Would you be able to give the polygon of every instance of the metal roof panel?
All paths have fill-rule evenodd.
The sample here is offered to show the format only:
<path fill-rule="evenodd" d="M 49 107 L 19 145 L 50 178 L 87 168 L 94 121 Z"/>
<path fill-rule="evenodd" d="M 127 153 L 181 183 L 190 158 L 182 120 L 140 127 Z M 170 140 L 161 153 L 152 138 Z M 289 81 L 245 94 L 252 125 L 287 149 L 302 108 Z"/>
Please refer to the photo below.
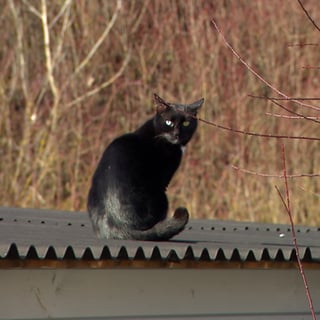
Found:
<path fill-rule="evenodd" d="M 70 212 L 62 211 L 0 207 L 0 258 L 33 259 L 82 259 L 86 260 L 95 259 L 130 259 L 171 261 L 188 260 L 196 261 L 200 260 L 215 261 L 225 260 L 238 261 L 263 261 L 274 260 L 289 261 L 295 259 L 291 230 L 290 225 L 267 224 L 248 222 L 209 220 L 190 220 L 185 230 L 170 241 L 158 242 L 151 241 L 113 240 L 101 240 L 94 235 L 88 215 L 83 212 Z M 320 262 L 320 229 L 316 227 L 298 226 L 295 229 L 301 257 L 316 262 Z"/>

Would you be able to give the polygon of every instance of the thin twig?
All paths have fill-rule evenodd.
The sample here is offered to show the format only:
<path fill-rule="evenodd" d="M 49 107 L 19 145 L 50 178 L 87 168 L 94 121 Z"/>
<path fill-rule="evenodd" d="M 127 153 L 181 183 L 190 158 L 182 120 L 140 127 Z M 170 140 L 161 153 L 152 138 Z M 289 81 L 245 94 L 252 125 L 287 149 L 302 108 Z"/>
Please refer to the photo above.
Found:
<path fill-rule="evenodd" d="M 320 141 L 320 137 L 297 136 L 285 135 L 265 134 L 236 129 L 218 124 L 201 118 L 197 118 L 199 121 L 211 126 L 227 131 L 235 133 L 237 133 L 245 135 L 258 137 L 265 138 L 287 139 L 298 140 Z"/>
<path fill-rule="evenodd" d="M 250 97 L 260 99 L 265 99 L 270 101 L 282 109 L 290 113 L 300 117 L 304 119 L 318 123 L 320 123 L 320 121 L 317 120 L 304 115 L 300 113 L 294 111 L 284 106 L 278 102 L 274 99 L 267 96 L 259 96 L 249 95 Z M 291 101 L 293 101 L 292 99 Z"/>
<path fill-rule="evenodd" d="M 308 18 L 309 20 L 318 31 L 320 32 L 320 28 L 312 18 L 308 11 L 306 9 L 301 1 L 302 0 L 297 0 L 302 9 Z"/>
<path fill-rule="evenodd" d="M 290 99 L 295 102 L 301 106 L 311 108 L 319 111 L 320 107 L 319 107 L 304 103 L 298 100 L 295 100 L 278 89 L 265 79 L 248 64 L 239 54 L 227 40 L 215 21 L 216 20 L 212 18 L 211 23 L 222 39 L 225 44 L 230 50 L 237 59 L 248 69 L 251 73 L 268 87 L 275 92 L 281 96 L 287 99 Z"/>
<path fill-rule="evenodd" d="M 104 31 L 91 49 L 89 53 L 87 55 L 79 65 L 74 72 L 72 76 L 73 76 L 79 73 L 88 63 L 97 51 L 100 46 L 108 35 L 111 30 L 113 27 L 118 17 L 120 11 L 122 7 L 122 0 L 117 0 L 117 4 L 116 9 L 110 21 L 107 25 Z"/>
<path fill-rule="evenodd" d="M 27 7 L 31 13 L 32 13 L 39 18 L 42 19 L 41 13 L 32 5 L 28 2 L 30 1 L 25 0 L 22 0 L 23 2 Z"/>
<path fill-rule="evenodd" d="M 288 47 L 298 47 L 313 46 L 319 46 L 319 44 L 317 43 L 295 43 L 291 44 L 288 44 Z"/>
<path fill-rule="evenodd" d="M 320 68 L 319 66 L 303 66 L 300 68 L 304 69 L 308 69 L 319 70 Z"/>
<path fill-rule="evenodd" d="M 283 169 L 283 173 L 285 185 L 286 193 L 286 198 L 285 200 L 279 189 L 277 186 L 275 187 L 286 210 L 289 217 L 293 242 L 294 247 L 297 259 L 299 269 L 304 285 L 309 305 L 310 310 L 312 315 L 312 320 L 316 320 L 316 317 L 312 299 L 309 288 L 308 283 L 301 260 L 298 246 L 296 236 L 294 222 L 293 222 L 291 206 L 290 201 L 290 197 L 287 173 L 286 165 L 285 152 L 285 148 L 283 144 L 282 145 L 282 153 Z"/>
<path fill-rule="evenodd" d="M 316 192 L 313 192 L 304 188 L 300 186 L 298 186 L 301 190 L 307 193 L 317 197 L 320 197 L 320 194 Z"/>
<path fill-rule="evenodd" d="M 244 172 L 245 173 L 262 177 L 273 178 L 279 178 L 283 179 L 284 177 L 284 175 L 269 174 L 263 173 L 258 172 L 246 169 L 244 169 L 234 165 L 231 165 L 232 168 L 238 171 Z M 319 177 L 320 175 L 320 174 L 294 174 L 290 175 L 287 175 L 287 178 L 299 178 L 308 177 L 310 178 L 315 177 Z"/>
<path fill-rule="evenodd" d="M 57 15 L 53 18 L 49 25 L 49 29 L 51 29 L 62 16 L 67 9 L 69 10 L 71 3 L 74 0 L 65 0 L 65 1 Z"/>
<path fill-rule="evenodd" d="M 320 97 L 308 97 L 304 98 L 302 97 L 293 97 L 289 98 L 281 97 L 268 97 L 269 99 L 274 100 L 291 101 L 297 100 L 306 101 L 320 101 Z M 258 98 L 259 96 L 250 95 L 253 97 L 257 97 Z M 263 98 L 262 96 L 261 98 Z"/>
<path fill-rule="evenodd" d="M 70 22 L 70 15 L 72 0 L 65 0 L 63 7 L 55 18 L 56 19 L 61 14 L 65 12 L 65 13 L 63 17 L 63 21 L 61 30 L 60 35 L 58 38 L 58 43 L 55 50 L 53 57 L 53 68 L 56 68 L 58 64 L 58 58 L 63 55 L 61 54 L 64 40 L 67 29 L 71 23 Z M 49 26 L 50 29 L 53 24 L 53 21 Z"/>
<path fill-rule="evenodd" d="M 297 116 L 286 115 L 274 113 L 266 112 L 265 115 L 281 118 L 290 119 L 306 119 L 304 118 L 311 120 L 311 119 L 316 120 L 320 120 L 320 117 L 313 116 L 309 116 L 305 117 Z"/>
<path fill-rule="evenodd" d="M 123 63 L 118 71 L 111 77 L 109 79 L 93 89 L 78 97 L 72 101 L 66 104 L 66 107 L 70 107 L 84 100 L 97 93 L 103 89 L 109 86 L 117 80 L 123 73 L 126 67 L 129 62 L 131 57 L 131 53 L 129 51 Z"/>

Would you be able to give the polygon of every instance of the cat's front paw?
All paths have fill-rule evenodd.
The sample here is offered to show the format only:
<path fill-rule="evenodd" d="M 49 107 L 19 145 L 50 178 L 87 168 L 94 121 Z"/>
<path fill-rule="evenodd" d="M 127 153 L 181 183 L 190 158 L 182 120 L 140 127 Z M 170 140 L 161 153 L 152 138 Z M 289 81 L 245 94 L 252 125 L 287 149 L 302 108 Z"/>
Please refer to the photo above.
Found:
<path fill-rule="evenodd" d="M 184 225 L 187 224 L 187 223 L 189 219 L 189 214 L 187 209 L 183 207 L 179 207 L 175 210 L 174 215 L 174 219 L 176 219 L 183 223 Z"/>

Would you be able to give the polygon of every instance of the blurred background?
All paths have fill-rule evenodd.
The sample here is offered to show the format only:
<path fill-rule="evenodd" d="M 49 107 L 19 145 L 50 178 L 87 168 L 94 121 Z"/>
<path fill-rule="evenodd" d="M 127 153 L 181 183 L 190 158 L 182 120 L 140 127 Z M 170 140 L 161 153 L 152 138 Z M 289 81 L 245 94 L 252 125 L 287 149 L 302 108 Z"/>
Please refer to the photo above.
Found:
<path fill-rule="evenodd" d="M 310 21 L 298 1 L 196 0 L 95 1 L 0 0 L 0 71 L 0 205 L 86 211 L 86 199 L 92 174 L 104 149 L 116 136 L 133 130 L 154 114 L 153 92 L 172 102 L 189 103 L 204 96 L 205 103 L 198 117 L 226 127 L 258 133 L 304 137 L 319 137 L 319 114 L 320 102 L 316 100 L 306 101 L 312 108 L 286 101 L 278 100 L 285 107 L 299 114 L 312 117 L 312 121 L 283 110 L 269 100 L 253 98 L 249 95 L 280 97 L 252 74 L 230 50 L 210 21 L 214 18 L 226 39 L 249 65 L 276 88 L 291 97 L 306 98 L 319 98 L 320 63 L 319 48 L 320 32 Z M 187 206 L 193 218 L 229 219 L 284 223 L 289 221 L 274 185 L 284 191 L 281 143 L 285 145 L 288 175 L 298 176 L 289 180 L 294 222 L 312 225 L 319 224 L 319 140 L 265 138 L 240 134 L 200 122 L 196 136 L 188 146 L 181 166 L 168 189 L 171 211 L 178 206 Z M 319 0 L 304 0 L 303 4 L 314 21 L 320 23 Z"/>

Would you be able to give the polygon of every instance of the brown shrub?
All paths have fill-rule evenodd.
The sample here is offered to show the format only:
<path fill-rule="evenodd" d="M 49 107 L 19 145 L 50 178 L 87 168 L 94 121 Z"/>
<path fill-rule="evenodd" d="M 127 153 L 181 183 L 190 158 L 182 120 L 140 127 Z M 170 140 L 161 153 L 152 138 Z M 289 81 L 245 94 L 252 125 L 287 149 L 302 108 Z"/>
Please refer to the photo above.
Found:
<path fill-rule="evenodd" d="M 228 40 L 255 69 L 279 89 L 294 97 L 317 97 L 319 82 L 318 71 L 304 66 L 319 66 L 318 48 L 314 46 L 290 46 L 294 44 L 315 42 L 319 35 L 306 18 L 299 5 L 293 1 L 205 1 L 74 1 L 54 2 L 43 0 L 26 2 L 11 0 L 2 2 L 0 64 L 0 138 L 1 154 L 0 175 L 1 186 L 0 197 L 2 205 L 57 208 L 75 210 L 85 210 L 86 197 L 92 173 L 104 148 L 115 136 L 134 129 L 154 113 L 152 93 L 156 92 L 174 102 L 187 102 L 205 96 L 205 104 L 200 116 L 205 119 L 236 128 L 265 133 L 317 136 L 317 123 L 296 119 L 288 119 L 269 116 L 265 112 L 281 112 L 268 101 L 250 98 L 247 94 L 272 95 L 269 89 L 251 75 L 226 47 L 210 24 L 211 17 L 215 17 Z M 275 178 L 264 178 L 233 170 L 231 164 L 258 172 L 281 173 L 280 145 L 273 139 L 264 139 L 225 132 L 201 123 L 196 137 L 189 146 L 182 166 L 168 189 L 172 207 L 186 205 L 194 217 L 204 218 L 241 219 L 280 222 L 287 221 L 273 184 L 281 183 Z M 292 181 L 292 194 L 296 223 L 318 224 L 319 178 L 301 178 Z M 288 169 L 295 173 L 319 173 L 318 141 L 287 140 L 286 144 Z M 317 7 L 317 0 L 310 0 L 307 5 L 310 10 Z M 320 21 L 320 11 L 312 12 L 314 19 Z M 306 109 L 308 115 L 318 114 Z"/>

